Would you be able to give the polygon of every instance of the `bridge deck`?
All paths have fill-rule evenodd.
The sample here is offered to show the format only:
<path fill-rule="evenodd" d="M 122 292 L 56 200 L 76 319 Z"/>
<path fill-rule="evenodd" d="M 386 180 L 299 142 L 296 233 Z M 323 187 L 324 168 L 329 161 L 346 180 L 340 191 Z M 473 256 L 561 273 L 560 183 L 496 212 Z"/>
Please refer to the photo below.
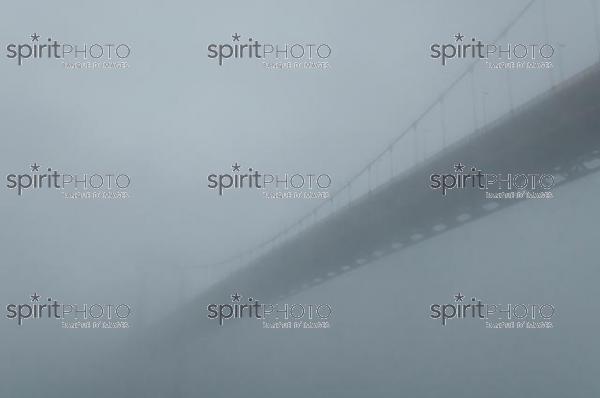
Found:
<path fill-rule="evenodd" d="M 459 192 L 453 191 L 443 198 L 439 190 L 429 188 L 429 177 L 432 172 L 449 173 L 457 162 L 489 172 L 502 173 L 548 173 L 558 177 L 561 185 L 595 170 L 584 165 L 600 156 L 600 65 L 595 65 L 461 140 L 437 155 L 412 168 L 295 236 L 197 296 L 189 306 L 172 315 L 166 324 L 177 325 L 179 331 L 196 331 L 209 320 L 196 310 L 208 303 L 219 303 L 228 300 L 229 293 L 251 294 L 262 302 L 277 300 L 324 281 L 350 269 L 361 266 L 383 255 L 423 240 L 517 202 L 517 200 L 498 200 L 492 209 L 483 192 L 475 189 L 464 189 Z M 198 317 L 190 318 L 189 313 L 197 313 Z"/>

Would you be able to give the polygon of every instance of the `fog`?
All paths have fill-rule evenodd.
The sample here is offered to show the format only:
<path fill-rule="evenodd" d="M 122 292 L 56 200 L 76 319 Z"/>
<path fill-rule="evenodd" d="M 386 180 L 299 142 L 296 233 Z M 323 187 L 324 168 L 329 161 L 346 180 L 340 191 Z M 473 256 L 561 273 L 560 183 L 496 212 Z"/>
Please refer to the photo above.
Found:
<path fill-rule="evenodd" d="M 30 173 L 32 164 L 70 174 L 125 174 L 131 178 L 127 200 L 73 200 L 52 189 L 25 190 L 21 196 L 4 184 L 0 192 L 1 245 L 0 284 L 3 317 L 0 326 L 0 396 L 13 397 L 160 397 L 315 396 L 319 397 L 410 396 L 513 396 L 586 397 L 600 394 L 597 334 L 599 323 L 593 309 L 598 293 L 596 226 L 600 175 L 593 173 L 554 189 L 554 199 L 524 201 L 410 246 L 270 302 L 328 304 L 333 310 L 330 328 L 321 330 L 264 329 L 253 319 L 207 322 L 206 292 L 219 293 L 223 304 L 236 292 L 217 289 L 280 245 L 260 246 L 327 201 L 318 199 L 272 200 L 251 189 L 229 190 L 222 195 L 207 186 L 207 175 L 231 173 L 234 163 L 263 172 L 328 174 L 331 178 L 331 194 L 339 190 L 408 128 L 409 134 L 394 145 L 393 174 L 400 174 L 598 62 L 600 51 L 597 27 L 599 2 L 534 1 L 499 42 L 553 43 L 553 69 L 529 71 L 490 70 L 480 64 L 458 82 L 471 61 L 456 59 L 444 66 L 429 56 L 431 43 L 452 43 L 456 32 L 488 42 L 493 42 L 527 5 L 524 1 L 399 2 L 311 1 L 291 4 L 273 1 L 246 2 L 109 2 L 93 3 L 3 3 L 0 36 L 2 55 L 9 43 L 31 43 L 33 33 L 70 43 L 127 43 L 132 49 L 126 70 L 67 70 L 51 60 L 27 60 L 21 66 L 3 56 L 0 66 L 2 78 L 0 168 L 3 175 Z M 475 322 L 452 322 L 444 326 L 429 316 L 432 303 L 449 303 L 458 291 L 498 303 L 550 303 L 556 307 L 553 330 L 490 330 Z M 229 43 L 236 33 L 268 43 L 326 43 L 332 48 L 329 70 L 270 70 L 247 60 L 228 60 L 221 66 L 206 56 L 209 43 Z M 32 304 L 33 293 L 65 303 L 127 304 L 132 310 L 127 330 L 68 330 L 52 319 L 7 319 L 7 304 Z M 373 186 L 386 183 L 389 166 L 383 160 L 356 180 L 348 197 L 359 198 Z M 314 220 L 285 235 L 286 242 L 294 245 L 295 234 L 315 226 Z M 335 202 L 314 216 L 326 224 Z M 277 286 L 280 280 L 256 273 L 266 284 Z M 263 298 L 269 290 L 238 293 Z M 436 99 L 457 80 L 441 105 Z M 423 207 L 414 211 L 426 218 L 431 209 Z M 412 131 L 409 127 L 433 103 Z M 284 254 L 278 267 L 287 268 Z"/>

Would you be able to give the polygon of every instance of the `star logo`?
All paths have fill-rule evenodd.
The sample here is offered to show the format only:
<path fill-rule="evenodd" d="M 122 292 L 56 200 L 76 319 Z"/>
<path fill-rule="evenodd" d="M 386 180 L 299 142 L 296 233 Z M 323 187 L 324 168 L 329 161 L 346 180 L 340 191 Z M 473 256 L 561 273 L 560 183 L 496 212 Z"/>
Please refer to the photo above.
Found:
<path fill-rule="evenodd" d="M 33 172 L 34 171 L 36 172 L 39 171 L 39 167 L 41 166 L 37 165 L 37 163 L 34 163 L 34 164 L 30 166 Z"/>
<path fill-rule="evenodd" d="M 35 33 L 29 37 L 33 38 L 32 39 L 32 43 L 34 41 L 39 41 L 39 37 L 41 36 L 37 35 L 37 33 Z"/>
<path fill-rule="evenodd" d="M 233 41 L 239 41 L 239 40 L 241 36 L 236 33 L 233 36 L 232 34 Z"/>
<path fill-rule="evenodd" d="M 465 165 L 464 165 L 459 162 L 459 163 L 454 165 L 455 171 L 458 172 L 463 172 L 464 170 Z"/>
<path fill-rule="evenodd" d="M 234 172 L 238 171 L 239 173 L 240 169 L 240 165 L 236 162 L 233 166 L 232 164 L 232 168 Z"/>
<path fill-rule="evenodd" d="M 460 34 L 462 33 L 458 33 L 455 35 L 454 36 L 456 40 L 456 42 L 461 41 L 463 41 L 464 35 Z"/>
<path fill-rule="evenodd" d="M 464 294 L 463 296 L 460 292 L 458 294 L 453 297 L 455 297 L 455 301 L 458 302 L 462 302 L 464 298 Z"/>
<path fill-rule="evenodd" d="M 233 302 L 240 302 L 240 299 L 241 297 L 237 292 L 231 295 L 232 301 Z"/>
<path fill-rule="evenodd" d="M 39 302 L 40 295 L 39 297 L 35 291 L 34 294 L 30 296 L 31 298 L 31 302 Z"/>

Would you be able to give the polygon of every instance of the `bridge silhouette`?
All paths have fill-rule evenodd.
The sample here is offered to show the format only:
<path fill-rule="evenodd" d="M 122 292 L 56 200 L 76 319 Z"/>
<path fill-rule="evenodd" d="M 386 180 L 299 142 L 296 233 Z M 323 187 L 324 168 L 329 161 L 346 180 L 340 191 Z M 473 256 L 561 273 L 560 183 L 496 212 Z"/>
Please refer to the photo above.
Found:
<path fill-rule="evenodd" d="M 480 105 L 474 83 L 480 60 L 474 61 L 461 73 L 377 156 L 369 162 L 327 201 L 323 202 L 304 217 L 263 243 L 210 266 L 217 267 L 243 263 L 218 282 L 199 294 L 168 317 L 169 331 L 163 330 L 159 333 L 192 334 L 208 322 L 205 316 L 189 317 L 190 309 L 225 300 L 234 292 L 256 295 L 262 302 L 280 300 L 385 256 L 520 202 L 516 199 L 487 200 L 482 190 L 470 189 L 449 192 L 446 196 L 428 186 L 431 173 L 449 173 L 456 162 L 492 173 L 552 174 L 558 187 L 593 172 L 600 166 L 600 31 L 596 4 L 592 2 L 594 39 L 598 56 L 592 65 L 565 80 L 561 53 L 558 67 L 547 71 L 548 85 L 540 94 L 516 107 L 509 69 L 506 74 L 506 112 L 489 123 L 485 100 L 489 93 L 483 92 Z M 471 91 L 473 122 L 471 128 L 459 127 L 465 131 L 450 144 L 448 129 L 456 120 L 447 120 L 445 109 L 451 95 L 461 84 Z M 427 124 L 427 118 L 436 119 L 439 144 L 430 156 L 419 159 L 417 150 L 412 163 L 400 168 L 402 149 L 413 149 L 407 141 L 412 137 L 416 147 L 425 131 L 420 126 Z M 541 6 L 543 35 L 549 40 L 549 24 L 546 18 L 546 3 L 530 0 L 490 43 L 494 44 L 507 37 L 513 27 L 523 19 L 536 3 Z M 179 269 L 183 274 L 207 267 L 203 265 L 191 265 Z M 556 83 L 555 69 L 559 69 L 561 83 Z"/>
<path fill-rule="evenodd" d="M 345 204 L 288 239 L 284 240 L 194 298 L 188 306 L 195 308 L 211 303 L 228 301 L 229 294 L 236 292 L 257 295 L 262 302 L 282 299 L 397 251 L 418 243 L 527 199 L 487 199 L 480 189 L 467 189 L 451 191 L 443 197 L 440 191 L 431 189 L 429 177 L 434 172 L 445 173 L 451 171 L 454 164 L 459 163 L 498 173 L 553 174 L 556 188 L 600 169 L 600 64 L 596 64 L 450 145 L 443 151 L 391 178 L 357 199 Z M 168 324 L 174 326 L 172 332 L 194 334 L 210 321 L 200 314 L 194 318 L 189 317 L 191 308 L 184 307 L 169 317 Z"/>

